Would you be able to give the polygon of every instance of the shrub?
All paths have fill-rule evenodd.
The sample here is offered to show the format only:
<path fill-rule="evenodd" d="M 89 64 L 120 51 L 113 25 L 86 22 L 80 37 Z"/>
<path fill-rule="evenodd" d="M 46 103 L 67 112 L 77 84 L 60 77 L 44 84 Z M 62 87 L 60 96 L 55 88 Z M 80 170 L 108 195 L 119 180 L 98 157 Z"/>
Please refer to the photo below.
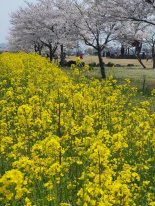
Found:
<path fill-rule="evenodd" d="M 113 67 L 114 65 L 114 63 L 110 62 L 109 62 L 105 65 L 108 67 Z"/>

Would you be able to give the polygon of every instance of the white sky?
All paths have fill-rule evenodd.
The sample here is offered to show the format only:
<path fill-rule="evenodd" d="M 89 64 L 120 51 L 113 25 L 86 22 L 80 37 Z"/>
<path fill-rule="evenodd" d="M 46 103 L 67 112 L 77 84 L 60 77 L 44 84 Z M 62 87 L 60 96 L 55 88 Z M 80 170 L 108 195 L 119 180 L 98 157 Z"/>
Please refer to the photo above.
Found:
<path fill-rule="evenodd" d="M 23 7 L 25 5 L 24 0 L 0 0 L 0 43 L 5 43 L 7 41 L 7 37 L 9 33 L 10 21 L 10 16 L 9 16 L 11 12 L 15 11 L 21 6 Z M 35 2 L 38 0 L 27 0 L 30 2 Z"/>

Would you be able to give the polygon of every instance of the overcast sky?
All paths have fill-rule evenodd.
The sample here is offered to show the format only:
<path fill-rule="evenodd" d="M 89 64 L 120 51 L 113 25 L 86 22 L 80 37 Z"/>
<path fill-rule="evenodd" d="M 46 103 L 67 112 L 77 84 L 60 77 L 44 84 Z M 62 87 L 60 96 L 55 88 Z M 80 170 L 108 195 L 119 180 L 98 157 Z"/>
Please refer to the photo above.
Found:
<path fill-rule="evenodd" d="M 8 34 L 9 32 L 10 22 L 9 24 L 10 18 L 9 14 L 13 11 L 15 11 L 21 6 L 23 7 L 25 5 L 24 0 L 0 0 L 0 43 L 6 43 Z M 30 2 L 36 2 L 36 0 L 27 0 Z"/>

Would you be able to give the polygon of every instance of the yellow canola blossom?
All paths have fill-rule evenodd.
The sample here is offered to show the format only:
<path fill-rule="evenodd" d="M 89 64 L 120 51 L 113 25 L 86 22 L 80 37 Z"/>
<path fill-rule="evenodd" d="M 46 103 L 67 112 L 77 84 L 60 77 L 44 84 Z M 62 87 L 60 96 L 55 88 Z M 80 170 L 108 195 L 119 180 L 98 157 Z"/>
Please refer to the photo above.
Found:
<path fill-rule="evenodd" d="M 155 169 L 154 165 L 155 159 L 155 135 L 154 90 L 150 97 L 142 97 L 137 93 L 137 89 L 130 86 L 130 80 L 125 80 L 124 84 L 118 84 L 116 80 L 110 78 L 106 80 L 101 80 L 87 77 L 89 67 L 82 68 L 78 58 L 77 63 L 71 71 L 64 72 L 59 66 L 49 62 L 47 59 L 34 54 L 17 53 L 17 54 L 4 53 L 0 55 L 0 173 L 0 205 L 3 206 L 71 206 L 75 205 L 80 206 L 126 206 L 155 205 Z"/>
<path fill-rule="evenodd" d="M 26 182 L 24 179 L 24 175 L 18 170 L 14 169 L 11 170 L 6 172 L 0 179 L 0 194 L 2 194 L 1 200 L 3 196 L 4 200 L 4 201 L 19 200 L 27 193 L 29 192 L 27 188 L 25 187 L 27 183 Z"/>

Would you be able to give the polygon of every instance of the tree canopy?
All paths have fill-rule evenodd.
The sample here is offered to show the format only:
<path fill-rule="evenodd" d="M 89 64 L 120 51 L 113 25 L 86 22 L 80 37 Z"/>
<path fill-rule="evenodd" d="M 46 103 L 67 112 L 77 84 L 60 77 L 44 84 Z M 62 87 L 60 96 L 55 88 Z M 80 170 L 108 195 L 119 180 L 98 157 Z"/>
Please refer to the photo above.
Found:
<path fill-rule="evenodd" d="M 148 28 L 154 31 L 155 25 L 155 4 L 154 0 L 132 0 L 128 1 L 124 0 L 70 0 L 39 0 L 34 4 L 27 2 L 25 8 L 20 8 L 15 12 L 11 14 L 11 25 L 10 31 L 9 44 L 12 50 L 23 50 L 28 52 L 33 50 L 41 54 L 43 49 L 47 51 L 51 60 L 52 60 L 56 52 L 60 48 L 59 46 L 72 44 L 74 47 L 77 40 L 95 49 L 98 55 L 102 77 L 105 78 L 104 63 L 102 59 L 102 53 L 109 43 L 117 41 L 121 44 L 129 44 L 133 46 L 133 41 L 139 41 L 141 44 L 145 38 Z M 147 34 L 147 39 L 152 37 Z"/>

